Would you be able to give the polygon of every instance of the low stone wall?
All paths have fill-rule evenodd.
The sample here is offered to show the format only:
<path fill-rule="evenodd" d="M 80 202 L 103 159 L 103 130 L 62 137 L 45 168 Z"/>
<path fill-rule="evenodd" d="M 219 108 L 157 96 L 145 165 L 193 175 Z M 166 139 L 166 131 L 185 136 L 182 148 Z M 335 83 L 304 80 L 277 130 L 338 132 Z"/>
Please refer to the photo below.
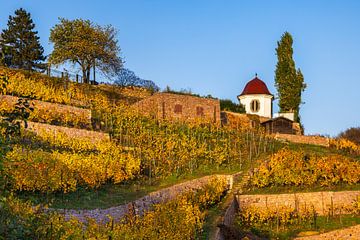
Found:
<path fill-rule="evenodd" d="M 96 219 L 97 222 L 107 222 L 110 215 L 116 222 L 122 218 L 131 211 L 134 211 L 136 214 L 141 215 L 146 211 L 150 209 L 155 204 L 163 203 L 172 199 L 183 193 L 194 190 L 199 189 L 206 185 L 213 177 L 225 178 L 229 184 L 229 188 L 231 188 L 233 176 L 231 175 L 210 175 L 212 176 L 207 176 L 197 179 L 189 181 L 156 191 L 149 194 L 139 199 L 126 204 L 106 209 L 82 210 L 66 210 L 56 209 L 60 213 L 64 213 L 66 219 L 70 219 L 71 217 L 75 217 L 81 221 L 86 222 L 88 217 Z"/>
<path fill-rule="evenodd" d="M 27 130 L 39 135 L 44 131 L 54 133 L 54 134 L 61 133 L 66 134 L 68 137 L 73 138 L 85 138 L 89 139 L 93 142 L 109 141 L 110 139 L 109 134 L 106 133 L 73 128 L 58 126 L 40 123 L 32 122 L 28 122 L 28 126 Z"/>
<path fill-rule="evenodd" d="M 343 191 L 339 192 L 315 192 L 303 193 L 281 194 L 252 195 L 238 195 L 236 196 L 240 209 L 245 208 L 249 206 L 253 206 L 261 208 L 276 208 L 284 206 L 289 207 L 296 208 L 300 210 L 306 207 L 308 208 L 313 206 L 316 211 L 319 215 L 326 215 L 333 210 L 335 214 L 342 213 L 348 213 L 351 208 L 353 208 L 355 202 L 360 195 L 360 191 Z"/>
<path fill-rule="evenodd" d="M 300 135 L 282 134 L 276 134 L 274 135 L 275 139 L 284 140 L 291 142 L 305 144 L 310 144 L 324 146 L 328 147 L 329 145 L 329 138 L 318 136 L 310 136 Z"/>
<path fill-rule="evenodd" d="M 360 225 L 356 225 L 348 228 L 336 230 L 321 234 L 317 235 L 302 237 L 295 238 L 295 239 L 302 240 L 322 240 L 326 239 L 331 240 L 340 240 L 338 239 L 345 240 L 343 239 L 352 240 L 359 240 L 360 238 Z"/>
<path fill-rule="evenodd" d="M 34 110 L 30 115 L 29 120 L 37 122 L 48 123 L 58 125 L 62 125 L 83 127 L 87 127 L 91 126 L 91 112 L 89 109 L 85 109 L 67 105 L 52 103 L 36 100 L 29 100 L 33 104 Z M 6 95 L 2 95 L 4 96 L 0 96 L 0 114 L 9 112 L 13 110 L 19 98 L 17 97 Z"/>

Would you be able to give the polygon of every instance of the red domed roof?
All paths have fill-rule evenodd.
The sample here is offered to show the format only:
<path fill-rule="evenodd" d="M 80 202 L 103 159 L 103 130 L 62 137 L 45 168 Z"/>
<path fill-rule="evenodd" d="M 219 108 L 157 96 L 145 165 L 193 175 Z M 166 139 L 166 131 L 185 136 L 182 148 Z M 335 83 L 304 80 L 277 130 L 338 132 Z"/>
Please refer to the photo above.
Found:
<path fill-rule="evenodd" d="M 248 82 L 245 87 L 243 91 L 239 96 L 251 94 L 263 94 L 272 95 L 269 91 L 266 85 L 263 81 L 256 77 L 255 78 Z"/>

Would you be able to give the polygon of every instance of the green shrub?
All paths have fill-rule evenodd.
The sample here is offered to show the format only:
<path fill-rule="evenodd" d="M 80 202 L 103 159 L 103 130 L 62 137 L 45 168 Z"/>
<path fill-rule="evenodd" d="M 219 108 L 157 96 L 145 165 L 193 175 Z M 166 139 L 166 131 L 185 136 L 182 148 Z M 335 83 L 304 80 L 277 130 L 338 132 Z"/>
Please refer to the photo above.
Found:
<path fill-rule="evenodd" d="M 238 104 L 235 103 L 228 99 L 221 99 L 220 102 L 220 107 L 222 111 L 229 111 L 237 113 L 246 113 L 244 105 Z"/>

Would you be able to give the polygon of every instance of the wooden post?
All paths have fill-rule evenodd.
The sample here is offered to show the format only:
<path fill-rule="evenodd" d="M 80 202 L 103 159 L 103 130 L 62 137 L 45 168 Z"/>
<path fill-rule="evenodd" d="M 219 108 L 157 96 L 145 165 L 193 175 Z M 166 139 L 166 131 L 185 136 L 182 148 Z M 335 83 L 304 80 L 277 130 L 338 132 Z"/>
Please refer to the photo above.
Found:
<path fill-rule="evenodd" d="M 214 106 L 214 123 L 216 123 L 216 106 Z"/>
<path fill-rule="evenodd" d="M 162 102 L 162 118 L 165 119 L 166 118 L 165 107 L 165 102 Z"/>

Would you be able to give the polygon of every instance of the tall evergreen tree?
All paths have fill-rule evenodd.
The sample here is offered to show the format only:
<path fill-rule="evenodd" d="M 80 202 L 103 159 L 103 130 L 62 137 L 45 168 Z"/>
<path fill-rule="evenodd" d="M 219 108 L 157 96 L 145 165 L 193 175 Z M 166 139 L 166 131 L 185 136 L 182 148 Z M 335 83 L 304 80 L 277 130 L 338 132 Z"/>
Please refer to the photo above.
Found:
<path fill-rule="evenodd" d="M 293 112 L 295 121 L 300 122 L 299 110 L 301 102 L 301 93 L 305 90 L 306 86 L 303 76 L 299 68 L 296 71 L 295 63 L 293 59 L 293 50 L 292 46 L 293 42 L 293 39 L 290 33 L 285 32 L 278 43 L 278 47 L 276 48 L 276 52 L 278 60 L 276 67 L 275 76 L 275 86 L 277 90 L 279 98 L 279 102 L 280 112 Z"/>
<path fill-rule="evenodd" d="M 8 66 L 30 70 L 32 70 L 35 68 L 42 68 L 43 64 L 40 62 L 46 59 L 43 55 L 44 50 L 39 41 L 38 32 L 34 31 L 35 25 L 32 20 L 30 14 L 21 8 L 15 11 L 15 16 L 9 16 L 8 24 L 7 25 L 7 29 L 4 29 L 1 35 L 2 39 L 0 43 L 2 49 L 7 49 L 6 58 L 5 64 Z"/>

